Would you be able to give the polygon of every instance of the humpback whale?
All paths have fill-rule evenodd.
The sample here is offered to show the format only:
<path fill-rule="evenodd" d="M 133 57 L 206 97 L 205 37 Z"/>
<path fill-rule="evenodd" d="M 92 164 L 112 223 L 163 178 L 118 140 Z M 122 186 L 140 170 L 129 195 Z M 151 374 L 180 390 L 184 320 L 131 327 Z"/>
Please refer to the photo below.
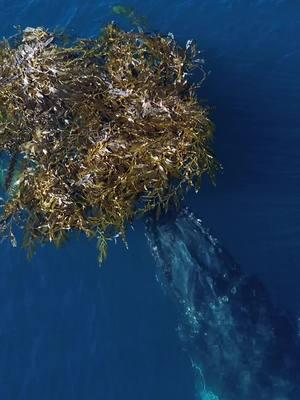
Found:
<path fill-rule="evenodd" d="M 167 294 L 171 296 L 178 308 L 181 316 L 181 321 L 178 331 L 190 358 L 196 374 L 196 399 L 204 400 L 300 400 L 300 355 L 296 325 L 289 317 L 274 306 L 263 283 L 256 277 L 245 274 L 230 255 L 203 225 L 202 221 L 185 207 L 178 212 L 170 212 L 158 220 L 150 216 L 146 222 L 146 236 L 157 265 L 157 278 Z"/>

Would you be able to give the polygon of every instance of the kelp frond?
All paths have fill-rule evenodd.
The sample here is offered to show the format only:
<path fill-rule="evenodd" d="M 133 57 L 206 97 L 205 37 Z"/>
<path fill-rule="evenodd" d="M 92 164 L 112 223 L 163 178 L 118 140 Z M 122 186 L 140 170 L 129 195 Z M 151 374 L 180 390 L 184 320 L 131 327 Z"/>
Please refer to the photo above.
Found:
<path fill-rule="evenodd" d="M 197 49 L 190 41 L 185 48 L 180 47 L 171 35 L 166 37 L 138 32 L 126 32 L 110 23 L 99 40 L 81 40 L 67 46 L 54 34 L 41 28 L 27 28 L 21 36 L 18 44 L 12 46 L 7 43 L 0 48 L 0 151 L 10 155 L 11 162 L 5 184 L 9 187 L 17 158 L 22 160 L 22 166 L 14 192 L 7 200 L 1 218 L 1 233 L 12 238 L 12 227 L 17 224 L 24 228 L 24 246 L 32 250 L 36 243 L 52 242 L 58 246 L 65 240 L 71 230 L 78 230 L 90 237 L 97 237 L 101 260 L 106 256 L 107 240 L 118 234 L 125 239 L 126 224 L 147 211 L 157 208 L 157 215 L 168 206 L 170 200 L 181 196 L 186 186 L 197 187 L 201 177 L 205 173 L 213 175 L 217 164 L 209 148 L 213 130 L 207 111 L 196 99 L 194 87 L 187 79 L 189 72 L 197 66 Z"/>
<path fill-rule="evenodd" d="M 136 27 L 141 30 L 141 29 L 146 27 L 147 25 L 147 18 L 144 16 L 140 16 L 136 13 L 134 8 L 121 5 L 114 5 L 112 8 L 112 12 L 117 15 L 119 15 L 126 18 L 130 23 L 132 25 Z"/>

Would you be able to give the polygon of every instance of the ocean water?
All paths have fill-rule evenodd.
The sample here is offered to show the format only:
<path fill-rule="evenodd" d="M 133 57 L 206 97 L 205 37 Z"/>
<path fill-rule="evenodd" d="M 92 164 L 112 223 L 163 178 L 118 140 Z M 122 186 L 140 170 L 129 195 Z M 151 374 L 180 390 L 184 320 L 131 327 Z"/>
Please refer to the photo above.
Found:
<path fill-rule="evenodd" d="M 186 202 L 224 244 L 246 272 L 258 274 L 268 288 L 273 302 L 297 318 L 300 302 L 300 275 L 298 268 L 300 261 L 300 131 L 300 77 L 300 3 L 292 0 L 152 0 L 126 2 L 147 18 L 150 30 L 174 33 L 177 40 L 183 43 L 192 38 L 197 40 L 210 74 L 198 96 L 212 106 L 212 117 L 216 125 L 215 150 L 225 169 L 218 177 L 215 189 L 206 180 L 200 193 L 187 195 Z M 194 400 L 194 374 L 188 355 L 183 349 L 176 330 L 179 317 L 170 300 L 164 295 L 156 281 L 154 265 L 144 237 L 144 228 L 141 220 L 129 234 L 127 251 L 121 244 L 113 245 L 104 268 L 98 269 L 95 242 L 72 238 L 62 250 L 56 251 L 50 246 L 39 249 L 32 261 L 28 262 L 22 249 L 14 249 L 4 242 L 0 250 L 0 400 L 62 399 L 149 400 L 155 399 Z M 8 36 L 14 33 L 13 25 L 59 27 L 77 36 L 95 36 L 103 25 L 113 19 L 127 25 L 112 14 L 111 8 L 116 2 L 87 0 L 0 0 L 0 36 Z"/>

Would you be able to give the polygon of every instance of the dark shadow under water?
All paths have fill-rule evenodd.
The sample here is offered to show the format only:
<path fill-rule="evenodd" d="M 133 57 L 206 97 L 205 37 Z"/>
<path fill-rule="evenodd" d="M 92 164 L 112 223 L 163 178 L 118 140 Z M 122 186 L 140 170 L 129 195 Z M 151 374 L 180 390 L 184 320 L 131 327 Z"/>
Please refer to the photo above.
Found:
<path fill-rule="evenodd" d="M 296 328 L 287 316 L 273 306 L 264 286 L 258 278 L 246 275 L 219 243 L 203 226 L 202 222 L 185 208 L 177 214 L 172 212 L 159 221 L 149 219 L 147 225 L 147 238 L 158 267 L 156 275 L 166 291 L 178 305 L 182 314 L 182 323 L 178 331 L 189 353 L 193 365 L 198 376 L 196 385 L 197 399 L 204 400 L 296 400 L 300 398 L 300 355 Z"/>

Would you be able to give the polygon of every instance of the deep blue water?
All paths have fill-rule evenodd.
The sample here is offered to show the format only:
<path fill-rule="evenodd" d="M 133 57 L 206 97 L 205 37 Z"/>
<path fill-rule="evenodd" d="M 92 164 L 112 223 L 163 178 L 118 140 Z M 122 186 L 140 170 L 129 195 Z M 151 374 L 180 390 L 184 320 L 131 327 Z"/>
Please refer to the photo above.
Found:
<path fill-rule="evenodd" d="M 247 272 L 260 274 L 267 286 L 275 303 L 297 315 L 300 303 L 300 273 L 298 269 L 300 262 L 300 115 L 299 111 L 300 95 L 300 3 L 293 0 L 152 0 L 143 2 L 131 1 L 123 4 L 133 6 L 139 13 L 148 17 L 150 29 L 173 33 L 182 43 L 191 38 L 196 38 L 211 74 L 198 95 L 213 107 L 213 118 L 217 127 L 215 144 L 216 152 L 224 167 L 224 173 L 217 178 L 217 186 L 213 189 L 207 181 L 198 195 L 190 194 L 186 201 L 214 232 Z M 192 400 L 194 396 L 192 367 L 175 332 L 179 317 L 156 283 L 153 263 L 143 235 L 143 223 L 137 223 L 135 231 L 129 233 L 129 251 L 120 244 L 112 247 L 105 268 L 98 269 L 95 243 L 83 239 L 70 241 L 66 247 L 58 252 L 50 247 L 41 248 L 30 263 L 21 249 L 12 249 L 6 242 L 0 249 L 0 398 L 4 400 L 64 399 L 147 400 L 153 399 Z M 13 25 L 59 27 L 80 36 L 95 36 L 102 25 L 116 18 L 111 12 L 111 6 L 116 2 L 72 0 L 0 0 L 0 36 L 13 34 Z"/>

